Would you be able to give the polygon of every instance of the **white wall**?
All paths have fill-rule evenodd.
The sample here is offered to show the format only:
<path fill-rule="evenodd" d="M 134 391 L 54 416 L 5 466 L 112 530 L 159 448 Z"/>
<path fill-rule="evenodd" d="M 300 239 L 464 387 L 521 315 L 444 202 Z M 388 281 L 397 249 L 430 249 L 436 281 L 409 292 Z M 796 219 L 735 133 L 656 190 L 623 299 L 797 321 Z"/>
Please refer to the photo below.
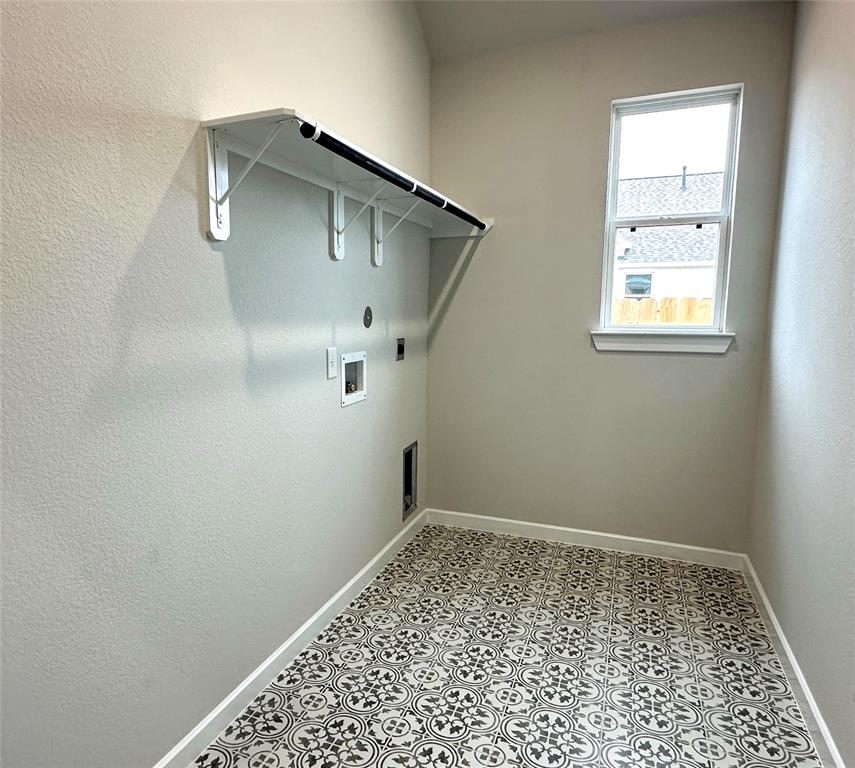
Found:
<path fill-rule="evenodd" d="M 785 118 L 793 9 L 787 4 L 762 4 L 718 15 L 616 29 L 434 66 L 432 84 L 432 171 L 435 184 L 497 222 L 463 270 L 451 276 L 460 254 L 447 244 L 432 246 L 429 392 L 430 506 L 732 549 L 744 549 L 750 501 L 756 415 L 764 347 L 767 298 Z M 737 346 L 725 356 L 597 354 L 588 335 L 599 317 L 610 105 L 615 98 L 744 81 L 745 97 L 733 251 L 729 327 L 737 333 Z"/>
<path fill-rule="evenodd" d="M 792 83 L 792 105 L 772 297 L 768 363 L 764 380 L 749 553 L 846 764 L 855 766 L 855 329 L 855 159 L 855 51 L 851 45 L 855 24 L 855 4 L 810 1 L 799 6 Z"/>
<path fill-rule="evenodd" d="M 370 268 L 366 222 L 354 227 L 344 263 L 327 257 L 326 193 L 265 168 L 257 168 L 232 200 L 232 238 L 222 246 L 206 243 L 198 210 L 204 184 L 200 119 L 277 106 L 296 106 L 412 173 L 424 176 L 428 168 L 429 64 L 418 19 L 411 4 L 181 3 L 28 3 L 2 5 L 3 255 L 3 764 L 6 768 L 151 766 L 400 529 L 402 448 L 426 437 L 426 337 L 428 250 L 424 229 L 405 224 L 389 241 L 383 269 Z M 324 347 L 334 344 L 342 351 L 368 349 L 369 400 L 340 409 L 337 381 L 324 379 Z M 394 340 L 407 336 L 407 359 L 394 363 Z M 374 307 L 375 325 L 367 332 L 360 322 L 364 305 Z"/>

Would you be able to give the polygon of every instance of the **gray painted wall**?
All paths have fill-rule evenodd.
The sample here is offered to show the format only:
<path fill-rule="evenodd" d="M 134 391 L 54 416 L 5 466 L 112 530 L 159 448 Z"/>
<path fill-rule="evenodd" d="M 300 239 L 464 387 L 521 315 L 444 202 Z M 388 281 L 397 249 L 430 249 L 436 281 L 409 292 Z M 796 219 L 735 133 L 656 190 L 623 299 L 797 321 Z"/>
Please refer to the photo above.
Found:
<path fill-rule="evenodd" d="M 754 508 L 751 519 L 749 552 L 778 617 L 846 764 L 855 765 L 855 315 L 855 154 L 855 53 L 851 44 L 855 23 L 855 4 L 812 1 L 799 7 L 792 81 L 792 106 L 771 308 L 768 365 L 765 374 L 759 430 Z"/>
<path fill-rule="evenodd" d="M 428 247 L 424 229 L 406 224 L 389 240 L 383 269 L 370 267 L 366 221 L 349 232 L 344 263 L 327 257 L 326 193 L 268 169 L 258 167 L 233 199 L 232 238 L 223 246 L 207 244 L 198 212 L 203 159 L 198 120 L 274 106 L 297 106 L 398 165 L 424 177 L 428 167 L 429 63 L 417 17 L 411 4 L 174 3 L 2 4 L 3 183 L 3 766 L 20 767 L 138 768 L 156 761 L 400 530 L 401 449 L 426 437 L 426 344 Z M 340 409 L 339 382 L 324 378 L 324 347 L 335 344 L 342 351 L 368 350 L 369 396 L 366 402 Z M 364 304 L 372 304 L 376 320 L 369 332 L 360 324 Z M 407 359 L 394 363 L 396 336 L 407 336 Z"/>
<path fill-rule="evenodd" d="M 722 15 L 622 28 L 435 66 L 432 77 L 432 174 L 437 185 L 498 223 L 468 262 L 443 244 L 433 246 L 429 388 L 430 470 L 429 503 L 436 507 L 743 551 L 751 493 L 756 415 L 764 351 L 767 298 L 784 133 L 793 8 L 766 4 Z M 615 98 L 744 81 L 745 93 L 728 327 L 737 333 L 737 346 L 726 357 L 596 353 L 588 333 L 597 323 L 600 299 L 610 103 Z M 457 269 L 452 291 L 447 276 Z"/>

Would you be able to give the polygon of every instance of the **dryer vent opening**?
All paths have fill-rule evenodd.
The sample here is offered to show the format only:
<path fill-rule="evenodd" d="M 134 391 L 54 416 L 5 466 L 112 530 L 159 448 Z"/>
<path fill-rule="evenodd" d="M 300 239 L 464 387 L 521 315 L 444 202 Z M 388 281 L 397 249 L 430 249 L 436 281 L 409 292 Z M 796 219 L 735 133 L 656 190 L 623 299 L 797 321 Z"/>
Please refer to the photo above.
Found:
<path fill-rule="evenodd" d="M 403 450 L 403 456 L 402 501 L 403 508 L 402 519 L 406 520 L 409 515 L 417 509 L 417 479 L 418 445 L 417 440 Z"/>

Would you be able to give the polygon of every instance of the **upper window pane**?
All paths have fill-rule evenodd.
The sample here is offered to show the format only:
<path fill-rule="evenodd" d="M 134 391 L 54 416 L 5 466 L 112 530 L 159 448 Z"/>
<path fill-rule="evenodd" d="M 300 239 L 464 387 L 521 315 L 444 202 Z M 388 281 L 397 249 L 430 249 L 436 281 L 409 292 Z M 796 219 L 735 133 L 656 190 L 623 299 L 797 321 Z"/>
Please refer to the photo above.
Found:
<path fill-rule="evenodd" d="M 620 116 L 617 210 L 617 217 L 638 217 L 719 212 L 722 207 L 723 182 L 727 163 L 729 130 L 732 106 L 730 102 L 692 107 L 681 107 L 658 111 L 625 114 Z"/>

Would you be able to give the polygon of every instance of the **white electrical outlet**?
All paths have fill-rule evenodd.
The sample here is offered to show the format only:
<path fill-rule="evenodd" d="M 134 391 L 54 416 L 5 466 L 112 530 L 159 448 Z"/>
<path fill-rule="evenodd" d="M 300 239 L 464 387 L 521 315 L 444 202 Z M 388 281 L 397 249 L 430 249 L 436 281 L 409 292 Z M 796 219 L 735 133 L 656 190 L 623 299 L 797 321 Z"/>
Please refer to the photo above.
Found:
<path fill-rule="evenodd" d="M 337 377 L 338 373 L 338 364 L 337 349 L 334 347 L 328 347 L 326 350 L 327 379 L 333 379 Z"/>

